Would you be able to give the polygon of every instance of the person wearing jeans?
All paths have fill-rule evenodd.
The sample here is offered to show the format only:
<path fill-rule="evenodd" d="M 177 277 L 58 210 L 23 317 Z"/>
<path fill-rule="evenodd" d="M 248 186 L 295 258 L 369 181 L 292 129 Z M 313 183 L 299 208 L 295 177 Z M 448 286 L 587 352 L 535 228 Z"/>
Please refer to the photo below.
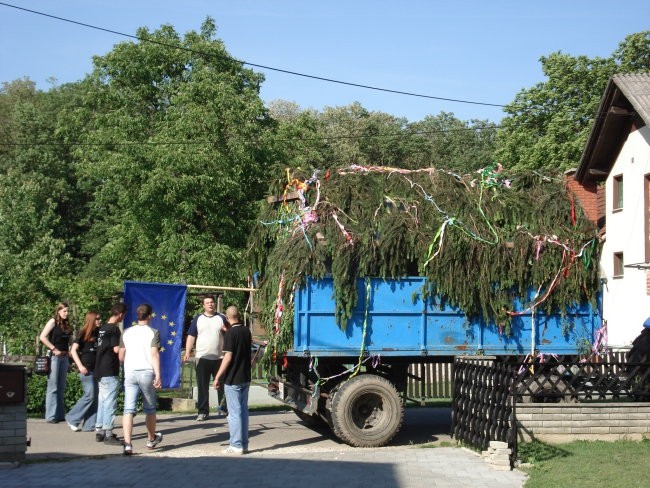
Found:
<path fill-rule="evenodd" d="M 68 320 L 69 308 L 67 303 L 61 302 L 57 306 L 54 316 L 48 320 L 39 337 L 41 343 L 49 349 L 51 357 L 50 372 L 48 378 L 46 392 L 45 419 L 49 423 L 57 423 L 65 419 L 65 410 L 64 397 L 69 366 L 69 346 L 72 329 Z"/>
<path fill-rule="evenodd" d="M 119 379 L 120 365 L 118 353 L 121 334 L 118 324 L 122 321 L 126 313 L 126 306 L 122 303 L 116 303 L 111 310 L 111 316 L 106 323 L 99 328 L 97 342 L 96 361 L 94 375 L 98 382 L 98 396 L 97 415 L 95 425 L 95 436 L 97 442 L 103 442 L 108 445 L 117 445 L 122 446 L 123 444 L 113 432 L 118 393 L 120 384 Z"/>
<path fill-rule="evenodd" d="M 153 311 L 151 305 L 144 303 L 137 307 L 136 312 L 138 322 L 124 331 L 119 348 L 119 358 L 124 364 L 124 380 L 125 386 L 124 409 L 122 424 L 124 435 L 124 441 L 123 454 L 128 456 L 133 454 L 132 441 L 133 417 L 136 412 L 137 395 L 142 394 L 143 408 L 148 439 L 145 446 L 149 449 L 154 449 L 163 439 L 162 433 L 156 431 L 156 420 L 157 389 L 161 388 L 160 353 L 160 336 L 159 331 L 149 326 Z"/>
<path fill-rule="evenodd" d="M 224 450 L 224 454 L 247 454 L 249 445 L 248 432 L 249 421 L 248 400 L 251 378 L 251 354 L 252 336 L 250 331 L 241 321 L 237 307 L 231 306 L 226 311 L 226 317 L 231 326 L 226 333 L 223 347 L 224 357 L 213 384 L 214 388 L 218 389 L 220 385 L 224 384 L 226 400 L 228 405 L 229 447 Z"/>
<path fill-rule="evenodd" d="M 78 367 L 80 380 L 84 393 L 79 399 L 66 416 L 66 420 L 70 428 L 75 432 L 82 430 L 87 432 L 93 431 L 95 427 L 97 408 L 97 382 L 93 375 L 96 359 L 97 332 L 101 324 L 101 319 L 99 313 L 92 310 L 86 313 L 83 327 L 74 342 L 70 351 L 71 356 Z"/>

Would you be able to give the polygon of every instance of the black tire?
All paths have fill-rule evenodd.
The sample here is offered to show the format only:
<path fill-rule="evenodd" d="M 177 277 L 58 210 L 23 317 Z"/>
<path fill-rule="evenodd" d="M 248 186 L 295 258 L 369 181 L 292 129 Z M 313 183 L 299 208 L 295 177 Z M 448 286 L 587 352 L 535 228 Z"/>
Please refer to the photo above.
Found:
<path fill-rule="evenodd" d="M 331 415 L 331 426 L 336 436 L 344 442 L 355 447 L 377 447 L 385 445 L 391 440 L 400 429 L 403 418 L 403 405 L 400 397 L 394 386 L 387 380 L 379 376 L 369 374 L 365 374 L 353 378 L 343 383 L 336 392 L 332 400 Z"/>

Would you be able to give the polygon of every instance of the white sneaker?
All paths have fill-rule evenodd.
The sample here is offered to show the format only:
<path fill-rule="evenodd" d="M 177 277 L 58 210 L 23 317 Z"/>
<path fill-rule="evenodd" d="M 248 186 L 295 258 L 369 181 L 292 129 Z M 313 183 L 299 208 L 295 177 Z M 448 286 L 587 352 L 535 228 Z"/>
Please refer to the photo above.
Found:
<path fill-rule="evenodd" d="M 221 452 L 225 453 L 223 454 L 236 455 L 240 455 L 244 454 L 244 450 L 242 448 L 238 448 L 233 446 L 230 446 Z"/>
<path fill-rule="evenodd" d="M 72 424 L 68 422 L 66 423 L 73 432 L 77 432 L 82 429 L 79 428 L 79 427 Z"/>

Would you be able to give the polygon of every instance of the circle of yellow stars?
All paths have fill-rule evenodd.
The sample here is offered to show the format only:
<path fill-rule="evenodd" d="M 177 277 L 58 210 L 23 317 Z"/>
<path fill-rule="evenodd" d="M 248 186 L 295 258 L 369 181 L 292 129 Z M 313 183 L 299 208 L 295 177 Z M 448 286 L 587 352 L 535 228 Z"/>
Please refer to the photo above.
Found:
<path fill-rule="evenodd" d="M 168 339 L 166 344 L 170 346 L 174 344 L 174 339 Z M 163 322 L 167 320 L 168 316 L 164 314 L 159 317 Z M 173 321 L 169 321 L 168 326 L 174 328 L 177 324 Z M 176 330 L 172 330 L 169 334 L 170 336 L 175 337 L 177 334 Z M 160 352 L 165 352 L 165 345 L 161 345 Z M 151 316 L 152 320 L 156 318 L 157 315 L 154 311 Z M 137 321 L 132 321 L 131 325 L 137 325 Z"/>

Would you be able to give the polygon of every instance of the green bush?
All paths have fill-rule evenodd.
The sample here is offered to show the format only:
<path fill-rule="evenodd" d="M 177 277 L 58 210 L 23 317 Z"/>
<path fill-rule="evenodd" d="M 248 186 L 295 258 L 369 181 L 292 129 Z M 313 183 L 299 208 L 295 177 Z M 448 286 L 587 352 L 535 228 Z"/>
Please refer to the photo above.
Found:
<path fill-rule="evenodd" d="M 27 385 L 27 411 L 29 416 L 33 417 L 44 416 L 45 412 L 45 400 L 48 376 L 32 374 L 28 376 Z M 66 412 L 69 411 L 83 394 L 83 388 L 77 372 L 72 370 L 67 376 L 67 382 L 64 399 Z M 118 396 L 116 414 L 123 410 L 124 399 L 123 390 L 121 387 Z"/>

